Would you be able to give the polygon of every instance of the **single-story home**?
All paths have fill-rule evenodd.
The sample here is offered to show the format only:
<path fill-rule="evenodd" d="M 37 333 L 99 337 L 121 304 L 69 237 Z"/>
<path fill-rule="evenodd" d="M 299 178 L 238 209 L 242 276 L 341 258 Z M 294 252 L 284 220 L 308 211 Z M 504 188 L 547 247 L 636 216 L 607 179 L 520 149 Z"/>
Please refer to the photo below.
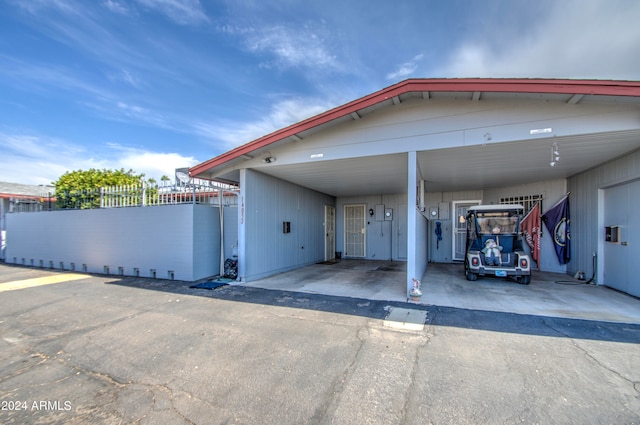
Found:
<path fill-rule="evenodd" d="M 479 204 L 519 203 L 528 208 L 539 201 L 544 213 L 569 193 L 572 250 L 570 262 L 561 265 L 553 248 L 552 234 L 542 229 L 540 270 L 573 274 L 580 271 L 600 283 L 640 297 L 640 281 L 632 278 L 633 252 L 640 253 L 640 225 L 631 215 L 640 209 L 640 82 L 622 81 L 542 79 L 409 79 L 279 130 L 231 150 L 190 169 L 190 176 L 238 185 L 238 275 L 240 281 L 250 281 L 336 257 L 407 261 L 406 286 L 409 291 L 413 280 L 422 278 L 430 262 L 462 262 L 465 248 L 465 210 Z"/>

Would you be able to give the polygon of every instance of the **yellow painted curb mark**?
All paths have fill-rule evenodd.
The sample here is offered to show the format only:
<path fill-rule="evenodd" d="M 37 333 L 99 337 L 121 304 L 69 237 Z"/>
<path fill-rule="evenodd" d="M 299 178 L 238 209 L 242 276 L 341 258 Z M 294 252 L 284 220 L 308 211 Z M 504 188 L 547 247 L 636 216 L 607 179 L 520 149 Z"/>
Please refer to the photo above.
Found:
<path fill-rule="evenodd" d="M 83 279 L 92 277 L 88 275 L 72 273 L 65 273 L 63 274 L 58 274 L 49 276 L 2 283 L 0 283 L 0 292 L 10 291 L 46 285 L 59 283 Z"/>

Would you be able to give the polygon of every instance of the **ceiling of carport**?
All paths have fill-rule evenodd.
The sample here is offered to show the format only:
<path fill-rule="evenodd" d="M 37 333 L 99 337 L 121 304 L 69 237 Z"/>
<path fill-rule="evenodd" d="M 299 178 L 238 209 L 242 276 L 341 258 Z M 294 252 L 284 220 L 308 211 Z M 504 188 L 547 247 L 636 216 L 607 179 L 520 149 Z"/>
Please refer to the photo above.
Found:
<path fill-rule="evenodd" d="M 499 143 L 418 152 L 418 163 L 428 191 L 455 191 L 502 187 L 553 179 L 566 178 L 632 151 L 640 147 L 640 130 L 613 133 L 534 139 L 523 141 Z M 259 168 L 259 171 L 321 192 L 340 197 L 397 193 L 405 193 L 407 185 L 407 154 L 394 154 L 336 160 L 324 160 L 308 163 L 285 165 L 272 164 Z M 559 146 L 560 159 L 555 166 L 551 167 L 551 148 L 554 142 Z"/>
<path fill-rule="evenodd" d="M 501 187 L 529 183 L 546 180 L 567 178 L 634 150 L 640 148 L 640 131 L 624 132 L 538 139 L 514 142 L 490 144 L 420 152 L 418 158 L 423 177 L 428 191 L 454 191 Z M 558 145 L 560 158 L 554 166 L 550 166 L 553 143 Z"/>
<path fill-rule="evenodd" d="M 258 170 L 264 173 L 337 197 L 379 194 L 402 193 L 406 192 L 407 183 L 407 154 L 394 154 L 393 155 L 373 156 L 347 159 L 319 161 L 307 163 L 284 165 L 271 164 Z"/>

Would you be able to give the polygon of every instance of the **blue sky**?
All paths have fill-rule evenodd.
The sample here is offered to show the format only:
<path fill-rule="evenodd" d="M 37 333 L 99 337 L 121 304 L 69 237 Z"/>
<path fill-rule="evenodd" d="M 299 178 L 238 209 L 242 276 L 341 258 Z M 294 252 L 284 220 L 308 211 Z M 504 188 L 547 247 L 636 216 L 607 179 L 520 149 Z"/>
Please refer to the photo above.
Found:
<path fill-rule="evenodd" d="M 285 126 L 408 78 L 501 77 L 529 77 L 640 80 L 640 2 L 633 0 L 418 0 L 414 1 L 264 0 L 0 0 L 0 181 L 47 185 L 68 170 L 95 168 L 126 168 L 158 179 L 165 174 L 173 179 L 175 168 L 191 166 Z"/>

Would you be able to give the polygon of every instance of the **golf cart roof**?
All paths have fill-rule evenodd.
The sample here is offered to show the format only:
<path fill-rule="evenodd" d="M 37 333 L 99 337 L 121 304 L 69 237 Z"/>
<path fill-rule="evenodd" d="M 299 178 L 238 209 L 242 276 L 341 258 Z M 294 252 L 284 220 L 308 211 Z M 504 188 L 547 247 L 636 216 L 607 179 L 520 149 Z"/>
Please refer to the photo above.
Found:
<path fill-rule="evenodd" d="M 482 205 L 472 206 L 467 209 L 468 212 L 475 211 L 482 212 L 486 211 L 488 212 L 503 211 L 520 210 L 524 210 L 523 206 L 519 204 L 502 204 L 498 205 Z"/>

